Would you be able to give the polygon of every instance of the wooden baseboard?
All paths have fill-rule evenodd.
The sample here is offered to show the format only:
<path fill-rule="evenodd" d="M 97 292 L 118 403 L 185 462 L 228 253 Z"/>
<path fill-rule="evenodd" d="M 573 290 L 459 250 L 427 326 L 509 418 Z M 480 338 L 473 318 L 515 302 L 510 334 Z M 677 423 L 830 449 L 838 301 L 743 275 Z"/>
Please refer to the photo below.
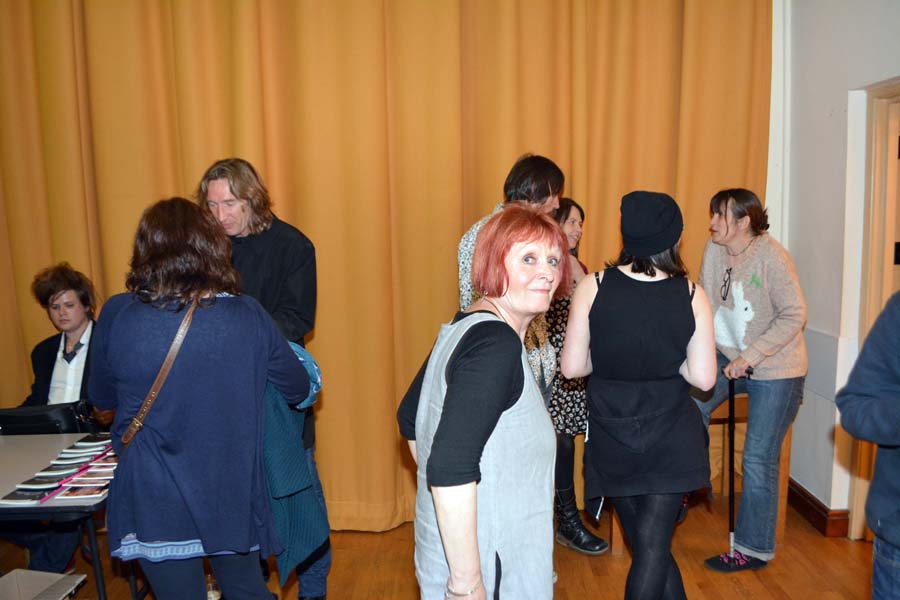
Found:
<path fill-rule="evenodd" d="M 848 536 L 849 516 L 849 510 L 836 510 L 830 509 L 798 483 L 790 479 L 788 489 L 788 504 L 804 517 L 816 530 L 826 537 L 844 537 Z"/>

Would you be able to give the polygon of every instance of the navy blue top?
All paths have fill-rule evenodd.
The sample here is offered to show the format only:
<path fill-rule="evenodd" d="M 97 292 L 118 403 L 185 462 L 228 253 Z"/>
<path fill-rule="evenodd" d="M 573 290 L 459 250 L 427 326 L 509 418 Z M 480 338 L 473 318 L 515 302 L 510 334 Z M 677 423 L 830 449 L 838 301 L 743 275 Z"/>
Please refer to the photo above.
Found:
<path fill-rule="evenodd" d="M 837 394 L 836 402 L 841 414 L 841 424 L 852 436 L 879 444 L 873 477 L 866 504 L 867 523 L 876 535 L 891 544 L 900 547 L 900 293 L 894 293 L 870 331 L 844 388 Z"/>
<path fill-rule="evenodd" d="M 223 296 L 205 308 L 197 308 L 182 347 L 151 411 L 120 463 L 110 489 L 107 520 L 111 552 L 119 548 L 122 538 L 133 534 L 142 542 L 201 540 L 205 553 L 246 552 L 258 546 L 264 557 L 280 549 L 269 506 L 262 454 L 265 391 L 267 379 L 282 393 L 288 404 L 299 403 L 309 394 L 308 375 L 271 318 L 255 299 L 245 296 Z M 184 314 L 147 305 L 128 293 L 109 298 L 97 322 L 90 347 L 91 357 L 90 401 L 100 409 L 117 409 L 111 430 L 114 449 L 121 452 L 121 438 L 149 390 Z"/>

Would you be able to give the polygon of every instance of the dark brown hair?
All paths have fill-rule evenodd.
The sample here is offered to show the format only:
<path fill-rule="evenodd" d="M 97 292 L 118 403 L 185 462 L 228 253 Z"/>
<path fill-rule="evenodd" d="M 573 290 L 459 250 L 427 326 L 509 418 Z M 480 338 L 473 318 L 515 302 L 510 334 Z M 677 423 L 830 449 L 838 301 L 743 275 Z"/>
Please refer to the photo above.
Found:
<path fill-rule="evenodd" d="M 89 317 L 93 319 L 93 311 L 95 307 L 96 295 L 92 282 L 82 273 L 73 269 L 67 262 L 63 262 L 44 269 L 35 275 L 31 287 L 32 294 L 41 306 L 46 311 L 55 297 L 68 290 L 75 292 L 80 302 L 86 309 Z"/>
<path fill-rule="evenodd" d="M 268 229 L 272 223 L 273 217 L 270 198 L 266 187 L 255 169 L 248 161 L 238 158 L 229 158 L 217 161 L 207 169 L 200 182 L 196 193 L 197 201 L 204 211 L 209 211 L 207 204 L 207 195 L 210 182 L 220 179 L 227 180 L 231 192 L 236 198 L 247 201 L 250 210 L 249 227 L 249 234 L 258 234 Z"/>
<path fill-rule="evenodd" d="M 559 206 L 553 216 L 561 228 L 565 223 L 573 207 L 577 210 L 583 223 L 585 219 L 585 212 L 581 206 L 571 198 L 559 198 Z M 570 249 L 570 254 L 577 258 L 580 243 L 580 239 L 575 248 Z"/>
<path fill-rule="evenodd" d="M 559 225 L 563 225 L 567 219 L 571 211 L 571 207 L 575 207 L 583 222 L 585 219 L 585 212 L 581 206 L 571 198 L 559 198 L 559 206 L 553 215 Z"/>
<path fill-rule="evenodd" d="M 614 267 L 631 265 L 631 272 L 644 274 L 651 277 L 655 277 L 657 269 L 671 277 L 686 277 L 688 272 L 680 256 L 677 242 L 672 247 L 649 257 L 633 257 L 623 249 L 617 260 L 605 263 L 607 267 Z"/>
<path fill-rule="evenodd" d="M 145 302 L 179 309 L 194 299 L 223 292 L 237 294 L 239 290 L 239 276 L 231 264 L 231 244 L 225 232 L 210 213 L 184 198 L 176 197 L 158 202 L 144 211 L 136 233 L 129 272 L 126 278 L 126 288 Z"/>
<path fill-rule="evenodd" d="M 504 184 L 504 195 L 506 202 L 523 201 L 542 206 L 550 197 L 562 194 L 565 180 L 563 172 L 553 161 L 544 156 L 529 154 L 525 154 L 517 160 L 508 174 Z"/>
<path fill-rule="evenodd" d="M 730 201 L 734 219 L 738 220 L 746 216 L 750 217 L 750 226 L 754 236 L 760 235 L 769 229 L 767 217 L 767 212 L 763 207 L 757 195 L 752 191 L 742 188 L 723 189 L 714 195 L 710 202 L 710 214 L 725 215 Z"/>

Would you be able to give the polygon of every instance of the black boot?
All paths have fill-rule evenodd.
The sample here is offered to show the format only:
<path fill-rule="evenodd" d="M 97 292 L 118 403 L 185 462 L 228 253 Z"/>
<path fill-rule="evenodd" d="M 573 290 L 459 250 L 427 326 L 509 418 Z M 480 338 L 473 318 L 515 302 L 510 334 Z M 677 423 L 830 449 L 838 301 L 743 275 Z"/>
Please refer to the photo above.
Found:
<path fill-rule="evenodd" d="M 564 490 L 556 490 L 555 503 L 555 511 L 558 524 L 556 535 L 557 542 L 574 550 L 589 555 L 597 555 L 602 554 L 608 550 L 609 546 L 607 542 L 589 532 L 582 523 L 575 499 L 574 486 Z"/>

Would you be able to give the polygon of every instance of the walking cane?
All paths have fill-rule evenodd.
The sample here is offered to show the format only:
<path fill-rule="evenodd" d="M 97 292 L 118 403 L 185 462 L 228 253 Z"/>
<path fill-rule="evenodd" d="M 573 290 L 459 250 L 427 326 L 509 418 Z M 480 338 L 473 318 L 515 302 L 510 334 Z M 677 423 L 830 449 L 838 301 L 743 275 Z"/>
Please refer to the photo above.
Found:
<path fill-rule="evenodd" d="M 729 379 L 728 384 L 729 388 L 728 407 L 729 458 L 729 549 L 728 556 L 730 562 L 734 560 L 735 552 L 734 544 L 735 528 L 735 477 L 734 454 L 735 420 L 735 379 Z M 753 371 L 752 367 L 748 367 L 746 371 L 745 378 L 749 378 Z"/>

